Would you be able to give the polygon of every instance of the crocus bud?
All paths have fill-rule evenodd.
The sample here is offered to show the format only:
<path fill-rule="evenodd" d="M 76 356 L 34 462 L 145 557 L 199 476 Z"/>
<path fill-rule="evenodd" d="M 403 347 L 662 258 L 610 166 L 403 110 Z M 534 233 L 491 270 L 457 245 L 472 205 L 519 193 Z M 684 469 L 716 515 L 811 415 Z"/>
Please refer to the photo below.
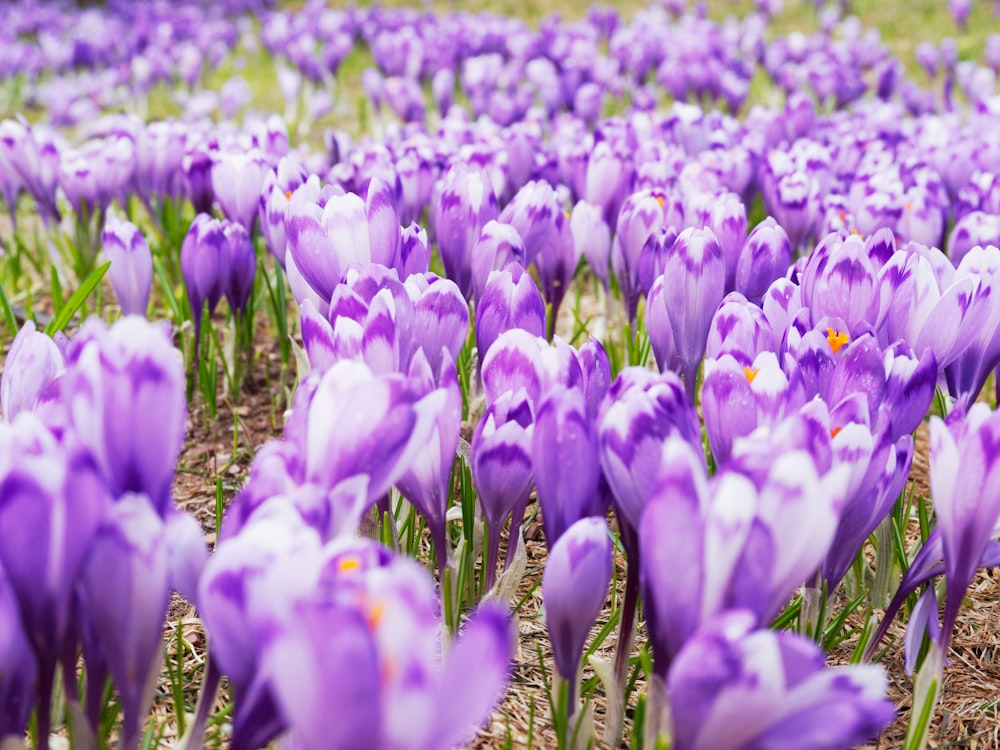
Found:
<path fill-rule="evenodd" d="M 724 296 L 725 264 L 721 248 L 711 230 L 688 228 L 680 234 L 668 254 L 663 277 L 663 301 L 670 319 L 676 351 L 681 364 L 684 381 L 689 395 L 694 396 L 698 369 L 704 353 L 712 317 Z"/>
<path fill-rule="evenodd" d="M 182 162 L 186 195 L 194 207 L 196 213 L 211 213 L 214 198 L 212 183 L 212 170 L 213 160 L 211 155 L 208 151 L 199 148 L 184 155 Z"/>
<path fill-rule="evenodd" d="M 611 246 L 611 232 L 602 215 L 602 207 L 580 200 L 573 208 L 570 219 L 570 226 L 577 255 L 582 254 L 603 286 L 607 289 L 609 280 L 609 269 Z"/>
<path fill-rule="evenodd" d="M 230 253 L 223 225 L 206 214 L 199 214 L 192 223 L 181 247 L 181 267 L 195 328 L 195 340 L 200 342 L 200 335 L 203 306 L 207 301 L 210 316 L 224 294 L 229 276 L 228 266 Z"/>
<path fill-rule="evenodd" d="M 512 225 L 524 242 L 525 256 L 523 263 L 526 267 L 530 265 L 546 245 L 555 227 L 556 218 L 560 211 L 555 191 L 549 183 L 543 180 L 528 182 L 518 191 L 500 214 L 498 221 Z"/>
<path fill-rule="evenodd" d="M 267 162 L 259 151 L 255 149 L 248 152 L 220 152 L 212 166 L 211 173 L 211 182 L 213 192 L 228 219 L 242 224 L 248 233 L 252 232 L 257 215 L 259 202 L 268 168 Z"/>
<path fill-rule="evenodd" d="M 409 275 L 426 273 L 429 269 L 430 253 L 427 232 L 416 223 L 413 222 L 401 230 L 399 270 L 401 279 L 406 279 Z"/>
<path fill-rule="evenodd" d="M 532 486 L 532 459 L 531 450 L 533 427 L 531 404 L 525 391 L 522 387 L 517 392 L 506 391 L 488 406 L 476 428 L 471 445 L 471 467 L 478 498 L 488 525 L 487 590 L 491 587 L 495 576 L 501 531 L 506 518 L 519 507 L 526 505 Z M 510 536 L 515 538 L 523 518 L 513 517 Z"/>
<path fill-rule="evenodd" d="M 706 346 L 706 357 L 716 359 L 725 354 L 730 354 L 744 365 L 749 365 L 762 351 L 775 351 L 775 344 L 770 326 L 761 309 L 750 302 L 737 291 L 726 296 L 712 318 Z"/>
<path fill-rule="evenodd" d="M 0 686 L 0 738 L 10 735 L 23 736 L 33 707 L 37 700 L 36 692 L 37 668 L 30 644 L 22 626 L 16 598 L 7 574 L 0 567 L 0 672 L 5 676 Z"/>
<path fill-rule="evenodd" d="M 849 235 L 845 240 L 834 234 L 830 234 L 820 242 L 806 264 L 801 277 L 802 305 L 810 309 L 812 323 L 816 325 L 823 316 L 840 318 L 846 324 L 848 333 L 853 333 L 859 324 L 877 321 L 880 303 L 878 292 L 876 271 L 863 241 L 856 235 Z"/>
<path fill-rule="evenodd" d="M 746 239 L 737 258 L 734 288 L 756 304 L 760 303 L 765 293 L 774 280 L 780 278 L 786 273 L 791 261 L 791 250 L 788 236 L 783 228 L 768 216 L 764 221 L 757 225 Z"/>
<path fill-rule="evenodd" d="M 19 412 L 33 410 L 40 399 L 44 398 L 48 388 L 62 373 L 65 367 L 65 360 L 62 352 L 52 338 L 36 329 L 34 322 L 29 320 L 22 327 L 15 337 L 4 363 L 3 372 L 0 378 L 0 406 L 4 422 L 12 422 Z"/>
<path fill-rule="evenodd" d="M 497 201 L 488 176 L 484 173 L 456 166 L 447 171 L 439 191 L 432 201 L 432 217 L 439 251 L 447 276 L 457 283 L 464 296 L 468 299 L 472 293 L 472 250 L 485 224 L 498 216 Z"/>
<path fill-rule="evenodd" d="M 462 347 L 466 340 L 469 327 L 469 308 L 457 286 L 453 281 L 429 273 L 412 275 L 406 281 L 406 288 L 413 302 L 412 351 L 423 350 L 433 373 L 440 373 L 443 352 L 447 351 L 453 361 L 457 360 Z"/>
<path fill-rule="evenodd" d="M 145 496 L 127 494 L 108 507 L 96 532 L 90 552 L 81 572 L 79 585 L 84 615 L 94 629 L 121 700 L 123 715 L 122 744 L 126 748 L 137 747 L 140 739 L 139 733 L 153 696 L 148 688 L 152 671 L 158 666 L 162 641 L 162 623 L 170 600 L 169 552 L 165 539 L 165 524 Z"/>
<path fill-rule="evenodd" d="M 726 270 L 726 281 L 725 288 L 727 292 L 734 291 L 739 256 L 747 238 L 747 224 L 746 207 L 737 195 L 730 193 L 724 193 L 713 201 L 711 211 L 707 225 L 716 236 L 722 249 Z"/>
<path fill-rule="evenodd" d="M 546 317 L 544 301 L 533 279 L 519 264 L 512 263 L 505 269 L 491 272 L 482 296 L 477 302 L 475 314 L 475 326 L 477 349 L 484 357 L 501 333 L 517 327 L 539 337 L 545 336 Z"/>
<path fill-rule="evenodd" d="M 542 587 L 545 604 L 545 621 L 559 674 L 569 685 L 569 712 L 574 713 L 577 671 L 589 631 L 596 621 L 606 602 L 611 578 L 612 550 L 607 524 L 603 518 L 583 518 L 572 524 L 558 540 L 552 544 L 543 575 Z"/>
<path fill-rule="evenodd" d="M 582 392 L 575 388 L 553 385 L 537 410 L 532 445 L 533 467 L 538 495 L 541 506 L 546 539 L 551 547 L 575 521 L 588 516 L 601 515 L 608 509 L 598 488 L 601 475 L 596 427 L 587 415 L 586 403 Z"/>
<path fill-rule="evenodd" d="M 171 505 L 171 488 L 177 461 L 184 438 L 184 426 L 187 416 L 183 364 L 180 352 L 174 348 L 164 328 L 136 316 L 128 316 L 109 327 L 97 318 L 89 319 L 71 343 L 67 359 L 67 370 L 61 382 L 63 398 L 69 407 L 71 421 L 79 441 L 91 451 L 113 498 L 130 492 L 146 494 L 162 517 Z M 148 429 L 151 423 L 156 425 L 156 431 Z"/>
<path fill-rule="evenodd" d="M 396 194 L 387 182 L 375 176 L 370 182 L 366 193 L 365 208 L 368 224 L 371 261 L 392 268 L 397 267 L 399 261 L 401 236 Z"/>
<path fill-rule="evenodd" d="M 296 189 L 305 182 L 308 176 L 302 166 L 294 156 L 288 155 L 280 160 L 276 169 L 268 172 L 264 179 L 258 207 L 259 227 L 265 238 L 271 252 L 283 267 L 287 244 L 286 225 L 286 212 L 290 198 Z"/>
<path fill-rule="evenodd" d="M 149 247 L 141 231 L 131 222 L 120 220 L 112 214 L 107 219 L 103 235 L 103 249 L 105 256 L 111 263 L 109 274 L 111 283 L 124 315 L 135 314 L 145 316 L 151 291 L 153 270 L 152 257 Z"/>
<path fill-rule="evenodd" d="M 490 220 L 484 225 L 472 251 L 471 264 L 473 292 L 477 300 L 481 298 L 490 275 L 493 271 L 502 270 L 511 262 L 527 268 L 525 247 L 521 237 L 516 228 L 511 225 L 495 220 Z"/>
<path fill-rule="evenodd" d="M 230 222 L 225 226 L 224 232 L 228 257 L 226 264 L 228 272 L 226 281 L 225 294 L 233 313 L 244 312 L 251 296 L 257 267 L 257 259 L 253 244 L 247 230 L 241 224 Z"/>

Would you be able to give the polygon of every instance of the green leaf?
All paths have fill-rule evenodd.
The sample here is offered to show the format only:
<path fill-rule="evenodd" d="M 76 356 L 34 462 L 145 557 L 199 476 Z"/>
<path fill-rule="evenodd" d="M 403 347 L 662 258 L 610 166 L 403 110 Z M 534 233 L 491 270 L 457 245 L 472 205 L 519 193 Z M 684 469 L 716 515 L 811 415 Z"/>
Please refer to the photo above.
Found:
<path fill-rule="evenodd" d="M 0 306 L 3 312 L 5 328 L 12 336 L 16 335 L 19 329 L 15 315 L 4 290 L 2 284 L 0 284 Z"/>
<path fill-rule="evenodd" d="M 76 313 L 80 310 L 87 298 L 100 282 L 110 266 L 110 260 L 92 271 L 77 290 L 45 328 L 45 333 L 51 336 L 58 332 L 63 331 Z"/>

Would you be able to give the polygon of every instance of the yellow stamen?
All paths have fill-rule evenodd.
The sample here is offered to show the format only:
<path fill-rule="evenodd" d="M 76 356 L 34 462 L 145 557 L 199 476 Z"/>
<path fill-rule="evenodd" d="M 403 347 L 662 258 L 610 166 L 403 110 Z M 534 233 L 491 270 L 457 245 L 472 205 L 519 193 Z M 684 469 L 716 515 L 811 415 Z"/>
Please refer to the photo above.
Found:
<path fill-rule="evenodd" d="M 292 195 L 292 191 L 285 191 L 284 195 L 286 199 L 290 199 L 290 198 Z"/>
<path fill-rule="evenodd" d="M 744 367 L 743 370 L 746 377 L 749 383 L 752 383 L 759 372 L 759 368 L 757 369 L 752 369 L 749 367 Z"/>
<path fill-rule="evenodd" d="M 849 336 L 844 332 L 835 331 L 833 328 L 826 328 L 827 339 L 834 354 L 836 354 L 843 346 L 849 342 Z"/>
<path fill-rule="evenodd" d="M 373 630 L 377 628 L 384 614 L 385 606 L 380 603 L 370 607 L 366 613 L 365 618 L 369 628 Z"/>
<path fill-rule="evenodd" d="M 661 196 L 656 196 L 655 198 L 661 208 L 664 204 L 664 198 Z"/>
<path fill-rule="evenodd" d="M 343 573 L 359 569 L 361 566 L 361 559 L 354 555 L 348 555 L 339 560 L 337 564 L 337 571 Z"/>

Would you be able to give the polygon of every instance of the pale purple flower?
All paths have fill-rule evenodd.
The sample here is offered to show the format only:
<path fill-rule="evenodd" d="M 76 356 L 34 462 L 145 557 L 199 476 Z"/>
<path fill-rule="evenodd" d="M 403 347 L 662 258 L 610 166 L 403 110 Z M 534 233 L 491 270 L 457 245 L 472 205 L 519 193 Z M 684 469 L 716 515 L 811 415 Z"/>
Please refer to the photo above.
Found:
<path fill-rule="evenodd" d="M 108 274 L 123 315 L 146 315 L 152 286 L 153 264 L 150 249 L 141 231 L 131 222 L 120 220 L 113 214 L 106 219 L 102 245 L 105 256 L 111 263 Z"/>

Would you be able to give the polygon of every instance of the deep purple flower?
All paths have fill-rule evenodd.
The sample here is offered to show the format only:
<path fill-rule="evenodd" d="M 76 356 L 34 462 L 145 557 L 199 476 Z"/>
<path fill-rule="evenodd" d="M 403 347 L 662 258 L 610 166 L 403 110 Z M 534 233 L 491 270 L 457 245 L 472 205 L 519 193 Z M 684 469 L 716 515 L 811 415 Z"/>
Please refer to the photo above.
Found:
<path fill-rule="evenodd" d="M 514 226 L 495 220 L 490 220 L 484 226 L 472 250 L 471 261 L 472 289 L 477 302 L 481 299 L 491 272 L 502 270 L 513 262 L 527 269 L 525 246 L 520 235 Z"/>
<path fill-rule="evenodd" d="M 0 683 L 0 737 L 11 735 L 20 736 L 25 733 L 30 714 L 37 699 L 36 692 L 37 667 L 30 643 L 22 625 L 16 597 L 6 573 L 0 565 L 0 671 L 5 677 Z"/>
<path fill-rule="evenodd" d="M 764 221 L 757 225 L 746 239 L 737 257 L 734 284 L 734 288 L 755 303 L 759 303 L 774 280 L 781 277 L 786 273 L 791 260 L 790 243 L 786 231 L 769 216 Z"/>
<path fill-rule="evenodd" d="M 228 271 L 225 290 L 225 295 L 233 313 L 242 313 L 246 310 L 252 291 L 257 268 L 257 258 L 251 237 L 242 224 L 230 222 L 224 229 L 228 259 L 225 265 Z"/>
<path fill-rule="evenodd" d="M 550 240 L 556 225 L 557 216 L 561 213 L 555 191 L 547 181 L 529 181 L 514 196 L 499 215 L 498 221 L 511 225 L 516 229 L 524 244 L 525 258 L 522 262 L 526 267 L 532 263 Z"/>

